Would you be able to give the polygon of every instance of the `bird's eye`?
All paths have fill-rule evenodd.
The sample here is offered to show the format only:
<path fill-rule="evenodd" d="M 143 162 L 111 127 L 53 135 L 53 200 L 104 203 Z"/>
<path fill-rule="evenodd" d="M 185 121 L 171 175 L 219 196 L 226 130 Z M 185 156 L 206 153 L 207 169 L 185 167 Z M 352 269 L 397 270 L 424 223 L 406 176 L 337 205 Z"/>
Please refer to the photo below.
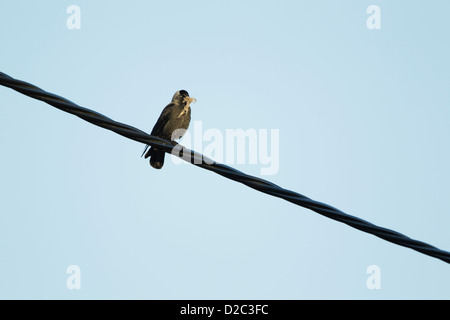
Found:
<path fill-rule="evenodd" d="M 189 96 L 188 92 L 184 90 L 180 90 L 180 96 L 185 97 L 185 96 Z"/>

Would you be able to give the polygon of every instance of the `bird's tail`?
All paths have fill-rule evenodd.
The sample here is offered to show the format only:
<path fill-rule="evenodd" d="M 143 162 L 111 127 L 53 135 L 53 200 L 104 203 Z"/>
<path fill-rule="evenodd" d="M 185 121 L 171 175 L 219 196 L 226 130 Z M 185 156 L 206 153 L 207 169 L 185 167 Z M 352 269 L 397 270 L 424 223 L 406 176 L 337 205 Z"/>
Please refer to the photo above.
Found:
<path fill-rule="evenodd" d="M 162 168 L 164 164 L 165 152 L 160 150 L 153 147 L 149 147 L 151 148 L 146 152 L 144 157 L 146 158 L 150 157 L 150 164 L 153 168 L 157 169 L 161 169 Z"/>

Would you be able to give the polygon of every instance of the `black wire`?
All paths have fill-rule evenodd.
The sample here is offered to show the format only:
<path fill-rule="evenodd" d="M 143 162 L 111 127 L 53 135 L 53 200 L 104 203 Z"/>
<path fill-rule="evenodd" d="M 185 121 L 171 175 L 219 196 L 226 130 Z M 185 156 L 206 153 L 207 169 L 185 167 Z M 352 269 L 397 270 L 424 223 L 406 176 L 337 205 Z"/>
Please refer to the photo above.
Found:
<path fill-rule="evenodd" d="M 273 196 L 281 198 L 298 205 L 309 209 L 329 218 L 346 224 L 357 229 L 376 236 L 393 243 L 409 248 L 450 263 L 450 252 L 441 250 L 424 242 L 412 239 L 398 232 L 378 226 L 357 217 L 349 215 L 329 205 L 311 199 L 298 193 L 282 188 L 271 182 L 244 173 L 228 166 L 212 161 L 201 154 L 177 144 L 177 148 L 183 149 L 182 159 L 202 168 L 209 170 L 230 179 L 244 184 L 249 187 Z M 174 145 L 170 142 L 148 134 L 136 128 L 113 120 L 95 111 L 81 107 L 66 99 L 43 90 L 31 84 L 13 78 L 0 71 L 0 84 L 33 98 L 40 100 L 57 108 L 81 118 L 93 124 L 112 131 L 123 136 L 142 143 L 157 147 L 169 153 L 173 150 Z M 175 155 L 180 156 L 177 151 Z"/>

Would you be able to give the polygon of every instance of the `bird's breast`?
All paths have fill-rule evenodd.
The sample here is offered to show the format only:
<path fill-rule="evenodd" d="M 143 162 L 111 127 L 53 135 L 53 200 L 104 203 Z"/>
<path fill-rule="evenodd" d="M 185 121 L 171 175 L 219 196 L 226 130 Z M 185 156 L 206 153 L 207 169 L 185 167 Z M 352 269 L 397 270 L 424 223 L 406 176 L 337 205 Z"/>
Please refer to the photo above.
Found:
<path fill-rule="evenodd" d="M 179 138 L 183 135 L 185 130 L 188 128 L 190 120 L 190 107 L 185 108 L 181 106 L 180 107 L 176 106 L 173 110 L 169 119 L 164 127 L 163 134 L 166 139 L 174 140 Z M 184 129 L 176 132 L 178 133 L 173 137 L 173 133 L 178 129 Z"/>

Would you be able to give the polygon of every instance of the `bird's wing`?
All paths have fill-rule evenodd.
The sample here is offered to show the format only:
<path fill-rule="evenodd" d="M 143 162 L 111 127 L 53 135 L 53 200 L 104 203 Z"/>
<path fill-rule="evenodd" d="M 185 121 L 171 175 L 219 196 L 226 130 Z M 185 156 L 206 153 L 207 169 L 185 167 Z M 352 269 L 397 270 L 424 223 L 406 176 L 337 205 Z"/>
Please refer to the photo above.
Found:
<path fill-rule="evenodd" d="M 161 114 L 154 126 L 151 132 L 151 135 L 158 136 L 161 134 L 165 126 L 170 118 L 170 116 L 172 112 L 173 102 L 165 107 L 161 113 Z"/>
<path fill-rule="evenodd" d="M 141 156 L 141 157 L 144 156 L 144 155 L 146 152 L 149 146 L 150 145 L 146 145 L 144 150 Z"/>
<path fill-rule="evenodd" d="M 165 107 L 161 113 L 151 132 L 151 135 L 155 136 L 159 136 L 162 132 L 164 128 L 170 117 L 172 110 L 173 103 L 171 103 Z M 142 157 L 146 152 L 149 146 L 147 144 L 141 156 Z"/>

